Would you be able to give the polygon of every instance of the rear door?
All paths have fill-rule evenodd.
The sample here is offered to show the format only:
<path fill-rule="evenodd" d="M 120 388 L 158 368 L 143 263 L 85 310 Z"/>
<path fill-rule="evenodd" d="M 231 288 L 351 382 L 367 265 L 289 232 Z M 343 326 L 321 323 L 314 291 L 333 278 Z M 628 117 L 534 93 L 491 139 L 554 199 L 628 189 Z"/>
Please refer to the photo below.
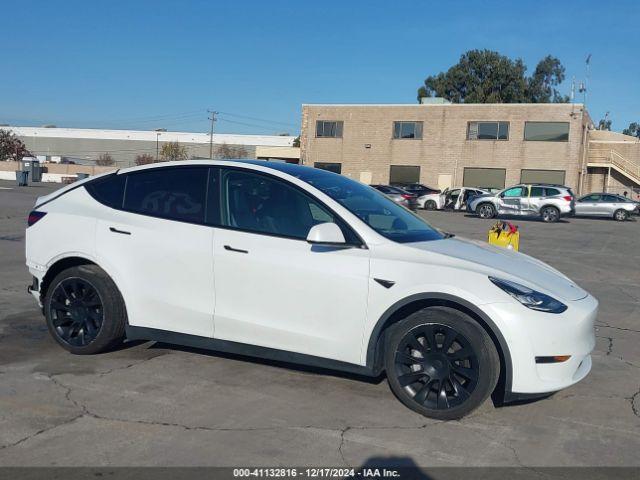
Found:
<path fill-rule="evenodd" d="M 207 225 L 206 190 L 215 191 L 209 168 L 198 165 L 147 169 L 126 174 L 124 198 L 119 209 L 106 209 L 98 221 L 96 241 L 98 260 L 112 274 L 124 297 L 129 325 L 171 331 L 209 337 L 213 336 L 213 315 L 215 300 L 213 284 L 213 228 Z"/>

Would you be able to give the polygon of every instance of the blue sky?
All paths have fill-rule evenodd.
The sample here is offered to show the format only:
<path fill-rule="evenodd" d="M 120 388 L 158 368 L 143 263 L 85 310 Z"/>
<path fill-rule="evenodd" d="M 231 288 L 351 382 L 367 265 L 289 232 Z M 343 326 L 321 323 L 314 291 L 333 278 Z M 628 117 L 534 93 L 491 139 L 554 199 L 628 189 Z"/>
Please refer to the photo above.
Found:
<path fill-rule="evenodd" d="M 0 123 L 110 128 L 168 129 L 196 131 L 208 130 L 207 107 L 221 112 L 215 131 L 227 133 L 296 133 L 299 129 L 301 103 L 414 103 L 416 91 L 426 76 L 445 70 L 470 48 L 490 48 L 513 58 L 521 57 L 532 72 L 538 60 L 548 54 L 556 55 L 566 67 L 568 79 L 561 89 L 568 94 L 572 76 L 583 79 L 585 57 L 592 52 L 588 108 L 596 122 L 608 110 L 615 130 L 623 129 L 632 121 L 640 121 L 640 1 L 568 1 L 454 2 L 400 1 L 192 1 L 37 1 L 7 2 L 2 11 L 8 15 L 0 31 L 3 65 L 0 81 Z"/>

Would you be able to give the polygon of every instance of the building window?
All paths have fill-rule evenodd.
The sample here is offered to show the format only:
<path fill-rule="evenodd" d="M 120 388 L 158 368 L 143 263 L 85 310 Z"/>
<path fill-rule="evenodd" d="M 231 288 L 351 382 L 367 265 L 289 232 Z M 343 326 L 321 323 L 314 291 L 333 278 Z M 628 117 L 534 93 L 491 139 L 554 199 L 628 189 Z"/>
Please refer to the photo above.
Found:
<path fill-rule="evenodd" d="M 409 166 L 391 165 L 390 168 L 390 184 L 409 184 L 418 183 L 420 180 L 420 166 Z"/>
<path fill-rule="evenodd" d="M 341 172 L 341 163 L 314 162 L 314 167 L 320 169 L 321 169 L 333 172 L 334 173 L 340 174 Z"/>
<path fill-rule="evenodd" d="M 468 125 L 467 140 L 508 140 L 509 134 L 509 122 L 503 122 L 493 121 L 491 122 L 469 122 Z"/>
<path fill-rule="evenodd" d="M 342 138 L 343 130 L 343 121 L 332 121 L 318 120 L 316 123 L 316 137 L 323 138 Z"/>
<path fill-rule="evenodd" d="M 463 177 L 463 186 L 467 187 L 487 189 L 501 189 L 505 187 L 506 169 L 492 168 L 477 168 L 465 167 Z"/>
<path fill-rule="evenodd" d="M 522 169 L 521 172 L 520 183 L 540 183 L 564 185 L 566 172 L 563 170 L 553 170 L 531 169 Z"/>
<path fill-rule="evenodd" d="M 567 142 L 569 138 L 569 122 L 525 122 L 524 141 L 540 141 L 563 142 Z"/>
<path fill-rule="evenodd" d="M 393 137 L 395 139 L 422 139 L 423 126 L 423 122 L 405 121 L 398 121 L 394 122 Z"/>

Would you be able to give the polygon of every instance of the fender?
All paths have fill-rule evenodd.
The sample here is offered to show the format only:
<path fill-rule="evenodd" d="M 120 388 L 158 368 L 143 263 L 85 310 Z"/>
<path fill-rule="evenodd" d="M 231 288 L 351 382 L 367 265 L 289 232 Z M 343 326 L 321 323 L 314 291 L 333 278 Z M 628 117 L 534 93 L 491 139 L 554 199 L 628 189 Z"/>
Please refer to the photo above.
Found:
<path fill-rule="evenodd" d="M 373 329 L 369 338 L 366 359 L 366 366 L 373 371 L 377 371 L 381 368 L 379 355 L 376 354 L 378 349 L 378 342 L 385 328 L 389 325 L 393 315 L 403 307 L 417 301 L 432 301 L 434 305 L 445 305 L 461 307 L 473 316 L 488 333 L 496 345 L 500 358 L 502 367 L 498 384 L 495 390 L 504 393 L 500 400 L 507 400 L 511 395 L 511 391 L 513 368 L 509 348 L 500 330 L 487 314 L 475 305 L 457 296 L 438 292 L 424 292 L 426 293 L 415 294 L 398 301 L 388 308 L 379 319 Z"/>

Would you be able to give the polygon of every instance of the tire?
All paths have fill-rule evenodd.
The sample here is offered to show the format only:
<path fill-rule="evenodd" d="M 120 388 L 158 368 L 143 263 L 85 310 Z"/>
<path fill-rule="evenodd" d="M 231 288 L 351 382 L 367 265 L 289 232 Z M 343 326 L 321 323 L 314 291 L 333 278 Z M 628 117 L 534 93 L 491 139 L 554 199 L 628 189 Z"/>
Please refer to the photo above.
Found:
<path fill-rule="evenodd" d="M 458 419 L 470 413 L 484 403 L 494 390 L 499 379 L 500 363 L 496 348 L 486 331 L 466 314 L 452 308 L 437 306 L 423 309 L 392 326 L 386 341 L 384 359 L 388 382 L 392 391 L 404 405 L 426 417 L 442 420 Z M 452 339 L 449 348 L 445 349 L 448 339 Z M 462 351 L 470 354 L 460 357 Z"/>
<path fill-rule="evenodd" d="M 481 218 L 490 219 L 496 217 L 497 211 L 494 205 L 490 203 L 482 203 L 475 208 Z"/>
<path fill-rule="evenodd" d="M 617 221 L 625 221 L 627 220 L 629 215 L 627 211 L 622 209 L 619 209 L 614 212 L 613 218 Z"/>
<path fill-rule="evenodd" d="M 436 210 L 437 208 L 436 202 L 433 200 L 430 200 L 426 201 L 424 206 L 425 210 Z"/>
<path fill-rule="evenodd" d="M 58 344 L 73 354 L 95 354 L 109 350 L 124 338 L 126 319 L 126 311 L 124 302 L 116 285 L 106 273 L 96 265 L 83 265 L 64 270 L 57 275 L 50 284 L 44 299 L 44 308 L 46 320 L 49 331 Z"/>
<path fill-rule="evenodd" d="M 556 207 L 548 206 L 543 208 L 542 208 L 540 212 L 542 220 L 547 223 L 553 223 L 557 222 L 560 218 L 560 212 Z"/>

